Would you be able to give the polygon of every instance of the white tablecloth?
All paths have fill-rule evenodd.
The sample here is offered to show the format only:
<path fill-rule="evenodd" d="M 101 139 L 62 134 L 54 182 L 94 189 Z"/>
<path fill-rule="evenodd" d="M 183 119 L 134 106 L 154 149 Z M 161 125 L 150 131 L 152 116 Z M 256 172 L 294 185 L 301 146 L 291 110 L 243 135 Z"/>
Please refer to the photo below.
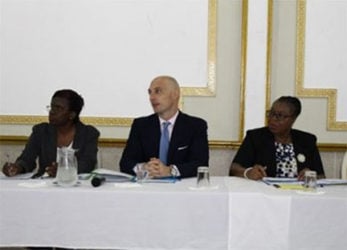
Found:
<path fill-rule="evenodd" d="M 93 188 L 88 182 L 78 187 L 64 188 L 56 186 L 49 181 L 41 187 L 27 187 L 19 186 L 20 182 L 26 184 L 35 181 L 0 180 L 0 246 L 54 246 L 83 248 L 126 249 L 227 249 L 228 219 L 228 209 L 227 188 L 221 184 L 217 190 L 205 191 L 198 191 L 190 190 L 189 186 L 195 186 L 195 180 L 191 179 L 174 183 L 146 183 L 139 187 L 115 187 L 113 183 L 108 183 L 97 188 Z M 218 179 L 217 181 L 223 184 L 223 179 Z"/>
<path fill-rule="evenodd" d="M 174 184 L 164 183 L 146 183 L 139 187 L 127 186 L 116 186 L 111 182 L 94 189 L 87 181 L 73 188 L 64 188 L 56 186 L 48 180 L 0 180 L 0 246 L 53 246 L 94 249 L 204 249 L 208 250 L 291 249 L 347 249 L 347 186 L 324 187 L 321 194 L 300 194 L 292 190 L 280 190 L 262 183 L 233 177 L 211 177 L 212 185 L 219 187 L 213 190 L 197 191 L 190 188 L 195 186 L 195 179 L 185 179 Z"/>
<path fill-rule="evenodd" d="M 283 250 L 287 249 L 298 250 L 310 249 L 314 250 L 347 249 L 347 186 L 332 186 L 320 188 L 316 194 L 308 193 L 292 190 L 282 190 L 264 184 L 264 183 L 240 179 L 235 181 L 231 180 L 227 184 L 230 190 L 229 195 L 230 210 L 229 217 L 229 249 L 256 250 L 276 249 Z"/>

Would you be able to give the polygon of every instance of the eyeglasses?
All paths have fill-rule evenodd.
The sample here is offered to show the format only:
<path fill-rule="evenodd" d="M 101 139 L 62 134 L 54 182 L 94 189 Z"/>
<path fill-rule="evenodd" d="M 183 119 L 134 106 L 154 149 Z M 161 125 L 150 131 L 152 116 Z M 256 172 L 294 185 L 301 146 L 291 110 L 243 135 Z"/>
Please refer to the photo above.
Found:
<path fill-rule="evenodd" d="M 65 110 L 65 107 L 57 105 L 47 105 L 46 108 L 47 111 L 49 112 L 53 111 L 54 112 L 61 112 Z"/>
<path fill-rule="evenodd" d="M 292 115 L 286 115 L 272 111 L 273 110 L 270 110 L 266 112 L 267 119 L 268 118 L 274 118 L 279 121 L 283 121 L 288 118 L 294 116 Z"/>

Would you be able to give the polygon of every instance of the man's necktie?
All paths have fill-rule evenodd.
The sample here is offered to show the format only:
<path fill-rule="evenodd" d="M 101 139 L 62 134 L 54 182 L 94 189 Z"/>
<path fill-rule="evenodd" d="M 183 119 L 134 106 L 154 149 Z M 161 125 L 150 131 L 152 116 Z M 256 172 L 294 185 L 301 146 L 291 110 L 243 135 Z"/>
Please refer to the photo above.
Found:
<path fill-rule="evenodd" d="M 160 140 L 160 146 L 159 157 L 162 162 L 166 165 L 167 163 L 167 157 L 169 145 L 169 134 L 168 127 L 170 124 L 170 122 L 166 122 L 162 123 L 162 125 L 163 127 Z"/>

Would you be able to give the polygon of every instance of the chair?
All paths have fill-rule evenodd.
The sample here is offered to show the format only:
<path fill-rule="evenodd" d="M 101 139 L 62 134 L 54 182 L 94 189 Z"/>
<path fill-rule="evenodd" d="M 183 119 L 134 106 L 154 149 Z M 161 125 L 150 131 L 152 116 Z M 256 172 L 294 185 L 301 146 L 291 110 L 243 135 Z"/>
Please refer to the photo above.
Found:
<path fill-rule="evenodd" d="M 99 147 L 97 154 L 97 162 L 95 168 L 96 169 L 102 168 L 102 157 L 101 152 Z"/>
<path fill-rule="evenodd" d="M 341 179 L 347 179 L 347 150 L 344 155 L 344 157 L 342 161 L 341 172 Z"/>

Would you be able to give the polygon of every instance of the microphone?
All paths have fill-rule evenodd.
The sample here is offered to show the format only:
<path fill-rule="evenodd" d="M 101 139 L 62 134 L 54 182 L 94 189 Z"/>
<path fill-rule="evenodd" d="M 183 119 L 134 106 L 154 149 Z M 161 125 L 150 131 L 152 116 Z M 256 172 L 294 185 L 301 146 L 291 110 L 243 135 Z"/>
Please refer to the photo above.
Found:
<path fill-rule="evenodd" d="M 106 178 L 101 176 L 95 175 L 97 176 L 95 176 L 91 179 L 91 183 L 93 187 L 98 187 L 103 184 L 106 180 Z"/>

